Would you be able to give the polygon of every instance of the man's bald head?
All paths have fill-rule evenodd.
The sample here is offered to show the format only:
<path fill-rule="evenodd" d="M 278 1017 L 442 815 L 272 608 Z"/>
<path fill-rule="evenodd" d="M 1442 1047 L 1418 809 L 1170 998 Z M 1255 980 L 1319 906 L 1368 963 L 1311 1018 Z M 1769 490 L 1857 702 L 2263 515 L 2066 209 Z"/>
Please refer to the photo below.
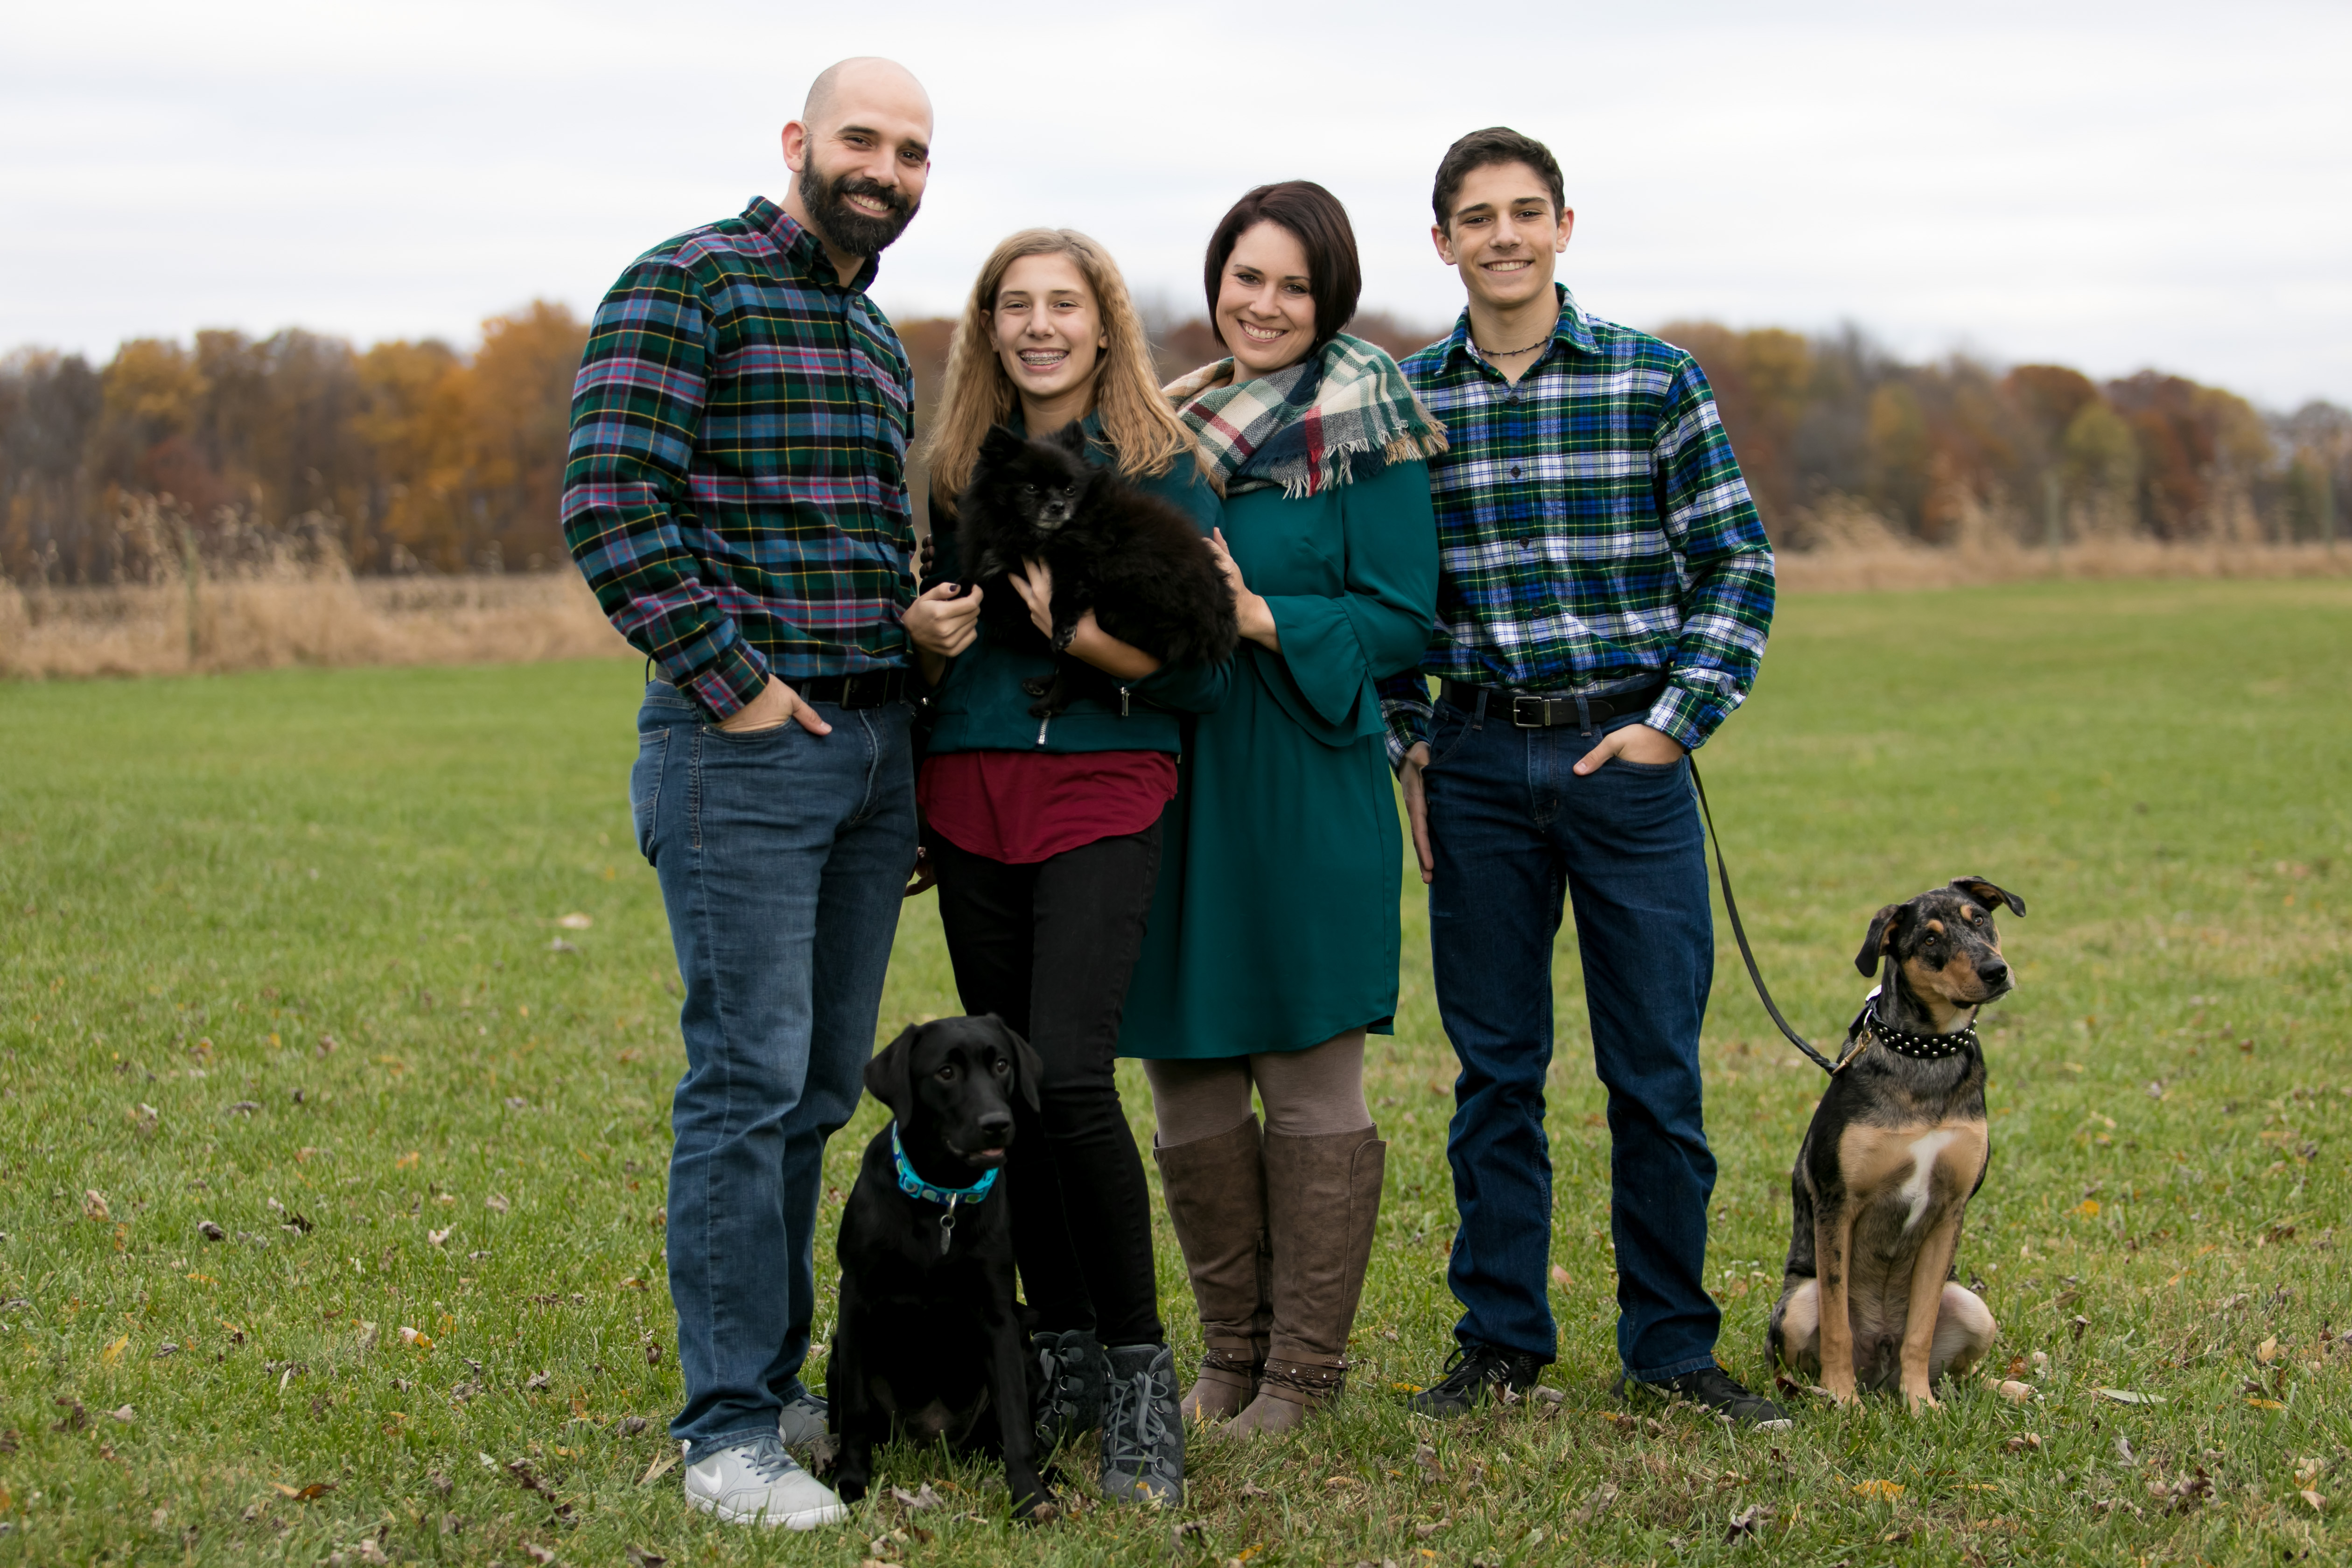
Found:
<path fill-rule="evenodd" d="M 793 219 L 814 229 L 834 254 L 836 273 L 846 281 L 863 260 L 892 243 L 918 210 L 929 170 L 933 110 L 928 95 L 911 73 L 894 61 L 871 56 L 840 60 L 819 74 L 811 86 L 801 117 L 783 127 L 784 160 L 795 176 L 783 205 Z"/>
<path fill-rule="evenodd" d="M 919 105 L 919 116 L 928 129 L 931 116 L 929 95 L 910 71 L 897 62 L 881 57 L 854 57 L 836 62 L 818 74 L 809 88 L 800 121 L 813 132 L 831 129 L 845 101 L 873 98 L 902 110 Z"/>

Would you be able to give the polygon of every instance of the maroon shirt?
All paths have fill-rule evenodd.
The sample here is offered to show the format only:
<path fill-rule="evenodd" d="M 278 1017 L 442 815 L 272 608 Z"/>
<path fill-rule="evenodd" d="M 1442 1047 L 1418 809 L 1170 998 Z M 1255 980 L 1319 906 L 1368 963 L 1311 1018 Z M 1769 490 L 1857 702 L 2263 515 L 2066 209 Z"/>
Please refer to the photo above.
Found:
<path fill-rule="evenodd" d="M 1059 753 L 977 750 L 932 755 L 924 761 L 917 798 L 929 826 L 966 852 L 1010 864 L 1033 864 L 1103 838 L 1140 833 L 1156 823 L 1178 787 L 1175 755 L 1160 751 L 1114 751 Z"/>

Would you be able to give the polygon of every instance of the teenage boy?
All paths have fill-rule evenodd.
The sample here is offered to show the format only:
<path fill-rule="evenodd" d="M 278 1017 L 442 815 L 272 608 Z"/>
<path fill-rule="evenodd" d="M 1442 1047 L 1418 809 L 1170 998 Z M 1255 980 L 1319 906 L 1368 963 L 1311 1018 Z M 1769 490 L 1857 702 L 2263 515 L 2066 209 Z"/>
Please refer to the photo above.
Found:
<path fill-rule="evenodd" d="M 1391 740 L 1428 900 L 1437 999 L 1460 1065 L 1448 1149 L 1460 1218 L 1448 1281 L 1464 1310 L 1446 1376 L 1411 1402 L 1423 1415 L 1459 1415 L 1497 1387 L 1528 1388 L 1558 1349 L 1546 1294 L 1552 1202 L 1543 1093 L 1553 1045 L 1551 958 L 1565 895 L 1573 901 L 1597 1069 L 1609 1092 L 1621 1385 L 1678 1396 L 1746 1425 L 1787 1425 L 1787 1413 L 1731 1380 L 1713 1358 L 1720 1315 L 1704 1286 L 1706 1211 L 1717 1169 L 1703 1132 L 1698 1039 L 1714 963 L 1706 874 L 1686 758 L 1740 702 L 1753 682 L 1774 605 L 1773 557 L 1697 363 L 1680 349 L 1582 311 L 1553 274 L 1574 226 L 1558 163 L 1540 142 L 1499 127 L 1465 135 L 1444 154 L 1433 186 L 1434 245 L 1465 282 L 1468 305 L 1450 337 L 1405 360 L 1402 369 L 1452 439 L 1430 469 L 1442 546 L 1437 628 L 1422 670 L 1382 683 Z"/>
<path fill-rule="evenodd" d="M 606 614 L 658 671 L 646 687 L 629 791 L 638 846 L 656 868 L 686 994 L 680 1016 L 687 1066 L 675 1094 L 666 1236 L 686 1402 L 669 1429 L 685 1446 L 687 1502 L 722 1520 L 807 1529 L 847 1516 L 836 1496 L 795 1464 L 784 1447 L 823 1433 L 825 1405 L 801 1382 L 814 1307 L 813 1244 L 824 1143 L 856 1109 L 904 887 L 916 858 L 906 648 L 940 608 L 914 599 L 906 566 L 914 541 L 906 479 L 913 389 L 902 345 L 866 296 L 883 250 L 916 214 L 929 169 L 932 109 L 919 83 L 891 61 L 853 58 L 823 72 L 782 142 L 792 180 L 782 205 L 756 197 L 741 214 L 671 238 L 632 263 L 597 310 L 573 396 L 563 516 L 568 544 Z"/>

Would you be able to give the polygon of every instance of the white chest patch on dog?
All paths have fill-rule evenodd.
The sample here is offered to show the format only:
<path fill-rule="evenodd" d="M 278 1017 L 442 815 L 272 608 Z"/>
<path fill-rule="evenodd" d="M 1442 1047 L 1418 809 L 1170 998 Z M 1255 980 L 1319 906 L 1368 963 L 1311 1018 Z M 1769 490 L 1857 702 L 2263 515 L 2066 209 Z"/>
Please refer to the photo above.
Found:
<path fill-rule="evenodd" d="M 1910 1205 L 1904 1229 L 1906 1234 L 1917 1226 L 1925 1212 L 1930 1196 L 1932 1173 L 1941 1153 L 1958 1136 L 1957 1129 L 1945 1128 L 1927 1133 L 1910 1144 L 1914 1171 L 1899 1190 L 1899 1195 Z"/>

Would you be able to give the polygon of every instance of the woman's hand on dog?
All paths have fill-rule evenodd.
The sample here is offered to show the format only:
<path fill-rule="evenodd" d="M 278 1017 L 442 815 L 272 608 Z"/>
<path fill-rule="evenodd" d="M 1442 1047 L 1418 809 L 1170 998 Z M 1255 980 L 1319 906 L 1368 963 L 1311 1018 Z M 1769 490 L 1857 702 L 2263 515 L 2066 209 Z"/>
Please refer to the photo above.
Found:
<path fill-rule="evenodd" d="M 960 597 L 961 584 L 943 582 L 922 595 L 903 613 L 902 623 L 916 650 L 920 671 L 926 682 L 936 688 L 944 678 L 948 661 L 969 648 L 976 638 L 979 612 L 984 591 L 974 584 L 968 596 Z"/>
<path fill-rule="evenodd" d="M 1066 651 L 1122 681 L 1138 680 L 1159 670 L 1161 661 L 1148 653 L 1101 630 L 1092 609 L 1081 613 Z M 1051 643 L 1056 633 L 1052 604 L 1055 583 L 1050 566 L 1044 562 L 1024 560 L 1021 575 L 1008 575 L 1007 581 L 1022 598 L 1036 628 Z"/>
<path fill-rule="evenodd" d="M 1208 542 L 1212 554 L 1233 595 L 1241 637 L 1274 651 L 1280 651 L 1279 633 L 1265 598 L 1250 591 L 1223 539 L 1221 529 L 1215 529 Z"/>

